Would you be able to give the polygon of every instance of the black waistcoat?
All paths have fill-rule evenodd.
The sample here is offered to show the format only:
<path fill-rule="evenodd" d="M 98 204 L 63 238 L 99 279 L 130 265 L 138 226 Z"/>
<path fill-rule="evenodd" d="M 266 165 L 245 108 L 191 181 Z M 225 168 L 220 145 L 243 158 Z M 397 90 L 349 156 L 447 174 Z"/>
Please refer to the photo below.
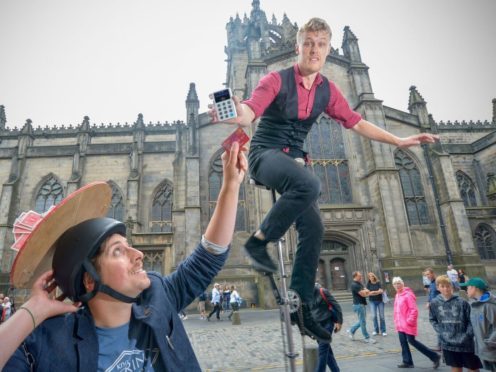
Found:
<path fill-rule="evenodd" d="M 298 98 L 294 67 L 291 67 L 278 72 L 281 78 L 281 88 L 278 94 L 274 100 L 265 111 L 261 117 L 256 131 L 251 141 L 251 146 L 259 146 L 269 148 L 281 148 L 288 147 L 303 150 L 303 143 L 314 122 L 327 106 L 330 99 L 330 93 L 329 82 L 326 77 L 322 76 L 324 82 L 316 87 L 315 99 L 311 113 L 307 119 L 301 120 L 298 119 Z"/>

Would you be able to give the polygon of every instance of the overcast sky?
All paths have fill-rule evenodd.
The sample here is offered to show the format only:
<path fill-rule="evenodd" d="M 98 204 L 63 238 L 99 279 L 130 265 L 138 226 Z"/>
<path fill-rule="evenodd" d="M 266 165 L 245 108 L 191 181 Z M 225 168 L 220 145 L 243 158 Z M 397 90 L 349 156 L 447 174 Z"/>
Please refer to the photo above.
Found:
<path fill-rule="evenodd" d="M 35 126 L 80 124 L 84 115 L 89 115 L 92 123 L 135 122 L 138 113 L 143 113 L 145 122 L 185 120 L 185 101 L 190 82 L 195 82 L 200 102 L 200 111 L 206 111 L 209 93 L 222 87 L 226 74 L 224 47 L 227 43 L 225 26 L 231 16 L 251 12 L 251 0 L 178 1 L 158 0 L 43 0 L 0 0 L 0 104 L 5 106 L 8 126 L 22 126 L 27 118 L 31 118 Z M 376 98 L 383 100 L 385 105 L 407 111 L 409 86 L 417 86 L 435 120 L 492 120 L 492 99 L 496 97 L 496 0 L 307 0 L 303 1 L 261 0 L 261 6 L 270 22 L 273 13 L 281 21 L 284 13 L 300 26 L 313 15 L 327 19 L 333 30 L 332 46 L 341 48 L 343 29 L 347 24 L 358 38 L 362 59 L 369 67 L 369 73 Z"/>

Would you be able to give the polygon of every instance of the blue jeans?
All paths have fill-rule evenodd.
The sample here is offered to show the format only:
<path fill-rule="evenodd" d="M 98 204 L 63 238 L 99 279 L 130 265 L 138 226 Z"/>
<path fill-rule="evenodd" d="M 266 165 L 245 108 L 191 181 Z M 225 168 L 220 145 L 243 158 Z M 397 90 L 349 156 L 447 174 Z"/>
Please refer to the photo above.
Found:
<path fill-rule="evenodd" d="M 360 304 L 359 305 L 353 304 L 353 311 L 357 314 L 358 318 L 358 322 L 351 327 L 350 331 L 353 335 L 357 329 L 360 328 L 363 335 L 365 339 L 371 338 L 367 331 L 366 326 L 366 305 Z"/>
<path fill-rule="evenodd" d="M 408 344 L 410 344 L 427 357 L 432 361 L 436 361 L 439 357 L 439 355 L 430 349 L 420 342 L 415 339 L 415 336 L 407 334 L 403 332 L 398 331 L 399 338 L 402 350 L 402 358 L 404 364 L 413 365 L 413 361 L 409 346 Z"/>
<path fill-rule="evenodd" d="M 373 317 L 374 331 L 377 333 L 386 333 L 386 327 L 384 313 L 384 303 L 381 301 L 370 301 L 371 312 L 372 312 Z M 379 313 L 380 323 L 380 331 L 382 332 L 379 332 L 379 325 L 377 317 L 377 312 Z"/>
<path fill-rule="evenodd" d="M 326 366 L 329 366 L 331 372 L 340 372 L 340 370 L 335 359 L 332 348 L 330 343 L 318 342 L 319 350 L 319 356 L 318 365 L 315 372 L 326 372 Z M 324 327 L 324 328 L 332 334 L 334 326 L 334 324 L 332 323 Z"/>
<path fill-rule="evenodd" d="M 281 195 L 261 223 L 260 228 L 268 241 L 275 241 L 282 237 L 294 222 L 298 236 L 297 250 L 295 254 L 290 287 L 299 294 L 303 303 L 312 304 L 316 271 L 318 264 L 324 229 L 320 214 L 320 210 L 317 202 L 320 192 L 320 181 L 309 169 L 299 164 L 289 155 L 278 149 L 268 149 L 255 146 L 249 153 L 249 166 L 250 176 L 266 186 L 275 190 Z"/>

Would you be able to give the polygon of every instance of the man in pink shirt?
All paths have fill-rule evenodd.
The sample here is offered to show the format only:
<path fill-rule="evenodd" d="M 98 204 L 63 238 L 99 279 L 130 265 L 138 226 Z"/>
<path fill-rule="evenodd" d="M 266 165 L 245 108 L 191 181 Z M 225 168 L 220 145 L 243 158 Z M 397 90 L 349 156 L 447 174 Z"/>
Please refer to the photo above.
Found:
<path fill-rule="evenodd" d="M 331 29 L 323 19 L 313 18 L 298 31 L 296 48 L 297 64 L 287 69 L 270 73 L 262 78 L 249 99 L 242 103 L 234 96 L 238 117 L 226 122 L 246 127 L 259 117 L 260 119 L 256 132 L 251 141 L 249 159 L 250 175 L 259 182 L 276 190 L 281 196 L 262 222 L 259 229 L 245 243 L 246 250 L 253 262 L 254 268 L 262 272 L 274 272 L 278 269 L 266 251 L 266 244 L 282 237 L 294 222 L 298 233 L 298 243 L 290 287 L 300 295 L 302 303 L 302 319 L 292 318 L 299 326 L 302 322 L 305 334 L 323 342 L 330 341 L 330 334 L 313 320 L 309 310 L 313 299 L 313 287 L 324 230 L 317 201 L 320 191 L 320 180 L 305 166 L 307 154 L 303 151 L 303 143 L 314 122 L 321 113 L 326 113 L 344 126 L 368 138 L 401 147 L 435 142 L 436 136 L 425 133 L 404 138 L 400 138 L 363 119 L 360 114 L 353 111 L 337 87 L 324 76 L 319 73 L 323 66 L 330 51 Z M 217 113 L 213 108 L 210 112 L 213 122 L 218 121 Z"/>

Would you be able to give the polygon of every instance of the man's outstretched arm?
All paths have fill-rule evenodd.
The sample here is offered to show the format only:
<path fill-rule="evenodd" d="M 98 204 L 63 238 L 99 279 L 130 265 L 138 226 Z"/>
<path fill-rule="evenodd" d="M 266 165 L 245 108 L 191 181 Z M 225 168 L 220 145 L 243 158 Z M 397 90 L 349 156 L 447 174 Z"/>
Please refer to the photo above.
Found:
<path fill-rule="evenodd" d="M 439 136 L 429 133 L 422 133 L 403 138 L 398 137 L 395 135 L 363 119 L 361 119 L 352 129 L 357 133 L 369 139 L 389 144 L 394 145 L 400 148 L 405 148 L 426 143 L 435 143 L 436 140 L 439 140 Z"/>

